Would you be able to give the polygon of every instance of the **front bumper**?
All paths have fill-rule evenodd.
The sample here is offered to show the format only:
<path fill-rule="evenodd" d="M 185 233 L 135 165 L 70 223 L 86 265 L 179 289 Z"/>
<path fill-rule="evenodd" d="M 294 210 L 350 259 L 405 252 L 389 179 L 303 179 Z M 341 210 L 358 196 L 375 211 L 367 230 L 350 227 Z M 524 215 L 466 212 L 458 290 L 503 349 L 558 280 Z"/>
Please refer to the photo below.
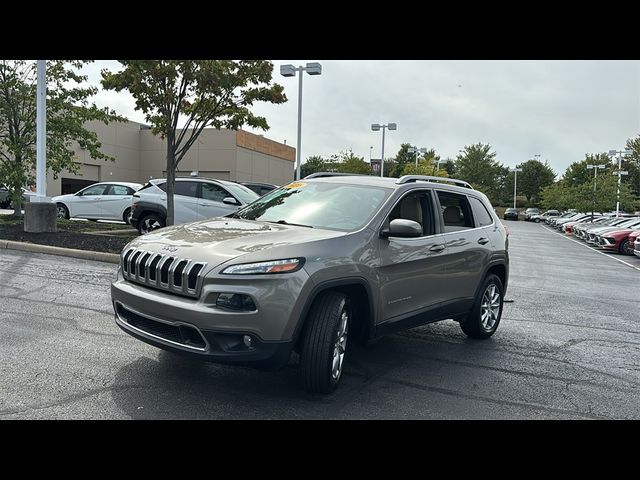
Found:
<path fill-rule="evenodd" d="M 294 345 L 298 322 L 302 312 L 302 299 L 307 297 L 312 288 L 308 275 L 302 270 L 291 274 L 253 276 L 240 279 L 236 276 L 206 278 L 199 296 L 195 299 L 155 289 L 119 278 L 110 286 L 116 324 L 132 336 L 157 347 L 211 361 L 223 363 L 285 363 Z M 216 306 L 217 294 L 222 292 L 241 293 L 252 297 L 257 308 L 253 311 L 235 311 Z M 251 340 L 250 348 L 243 342 L 248 335 Z"/>

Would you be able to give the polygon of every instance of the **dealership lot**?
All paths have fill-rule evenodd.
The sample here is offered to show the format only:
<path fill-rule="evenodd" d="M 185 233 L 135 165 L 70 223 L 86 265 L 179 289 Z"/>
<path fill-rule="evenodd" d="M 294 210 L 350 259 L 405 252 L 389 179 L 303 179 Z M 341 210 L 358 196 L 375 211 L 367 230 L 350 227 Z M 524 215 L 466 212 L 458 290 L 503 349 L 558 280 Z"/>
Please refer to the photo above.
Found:
<path fill-rule="evenodd" d="M 385 337 L 369 347 L 352 350 L 341 387 L 331 396 L 309 395 L 298 387 L 294 357 L 290 366 L 278 372 L 262 372 L 248 368 L 196 363 L 146 345 L 121 332 L 114 324 L 108 285 L 115 276 L 115 265 L 0 249 L 0 419 L 170 419 L 339 418 L 388 419 L 557 419 L 640 418 L 640 286 L 640 258 L 603 254 L 575 242 L 539 224 L 506 222 L 510 229 L 511 274 L 503 316 L 498 332 L 487 341 L 469 340 L 452 320 Z"/>

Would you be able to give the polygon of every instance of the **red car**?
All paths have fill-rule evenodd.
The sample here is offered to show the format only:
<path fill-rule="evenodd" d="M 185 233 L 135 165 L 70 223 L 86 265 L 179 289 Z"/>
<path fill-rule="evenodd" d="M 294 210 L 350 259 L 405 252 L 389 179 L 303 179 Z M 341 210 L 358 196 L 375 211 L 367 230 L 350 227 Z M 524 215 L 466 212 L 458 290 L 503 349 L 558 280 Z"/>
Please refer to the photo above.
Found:
<path fill-rule="evenodd" d="M 600 242 L 599 246 L 604 249 L 616 251 L 623 254 L 633 255 L 633 243 L 629 241 L 630 234 L 636 234 L 640 233 L 637 227 L 633 229 L 624 229 L 607 232 L 600 237 Z"/>
<path fill-rule="evenodd" d="M 640 231 L 636 231 L 629 234 L 628 241 L 629 242 L 628 247 L 631 251 L 631 254 L 634 254 L 640 257 Z M 634 241 L 635 243 L 635 253 L 634 250 Z"/>

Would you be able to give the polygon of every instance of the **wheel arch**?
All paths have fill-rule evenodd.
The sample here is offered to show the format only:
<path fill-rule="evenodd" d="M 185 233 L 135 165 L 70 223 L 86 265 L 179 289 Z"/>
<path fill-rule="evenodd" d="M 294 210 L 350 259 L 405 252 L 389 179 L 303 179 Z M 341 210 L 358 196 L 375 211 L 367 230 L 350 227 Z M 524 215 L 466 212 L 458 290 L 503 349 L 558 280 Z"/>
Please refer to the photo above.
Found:
<path fill-rule="evenodd" d="M 337 279 L 323 282 L 315 286 L 309 295 L 300 314 L 299 321 L 294 332 L 293 341 L 296 351 L 299 351 L 302 335 L 307 319 L 311 307 L 320 294 L 329 291 L 336 291 L 341 292 L 348 296 L 351 300 L 353 316 L 350 331 L 357 344 L 364 344 L 373 335 L 374 329 L 375 307 L 371 288 L 368 281 L 364 278 L 360 277 L 347 277 L 349 278 Z"/>

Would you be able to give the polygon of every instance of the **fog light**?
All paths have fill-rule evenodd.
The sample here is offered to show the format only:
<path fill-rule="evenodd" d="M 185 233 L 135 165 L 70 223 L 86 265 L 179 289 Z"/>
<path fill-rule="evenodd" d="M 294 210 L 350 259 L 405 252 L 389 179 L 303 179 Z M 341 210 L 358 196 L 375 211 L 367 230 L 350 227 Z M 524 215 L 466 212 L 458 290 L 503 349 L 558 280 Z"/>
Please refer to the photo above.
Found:
<path fill-rule="evenodd" d="M 241 311 L 255 311 L 256 307 L 255 304 L 250 296 L 244 294 L 224 293 L 220 293 L 217 298 L 216 303 L 217 306 L 231 309 Z"/>
<path fill-rule="evenodd" d="M 243 338 L 243 342 L 244 344 L 247 348 L 251 348 L 252 346 L 252 338 L 248 335 L 244 335 Z"/>

